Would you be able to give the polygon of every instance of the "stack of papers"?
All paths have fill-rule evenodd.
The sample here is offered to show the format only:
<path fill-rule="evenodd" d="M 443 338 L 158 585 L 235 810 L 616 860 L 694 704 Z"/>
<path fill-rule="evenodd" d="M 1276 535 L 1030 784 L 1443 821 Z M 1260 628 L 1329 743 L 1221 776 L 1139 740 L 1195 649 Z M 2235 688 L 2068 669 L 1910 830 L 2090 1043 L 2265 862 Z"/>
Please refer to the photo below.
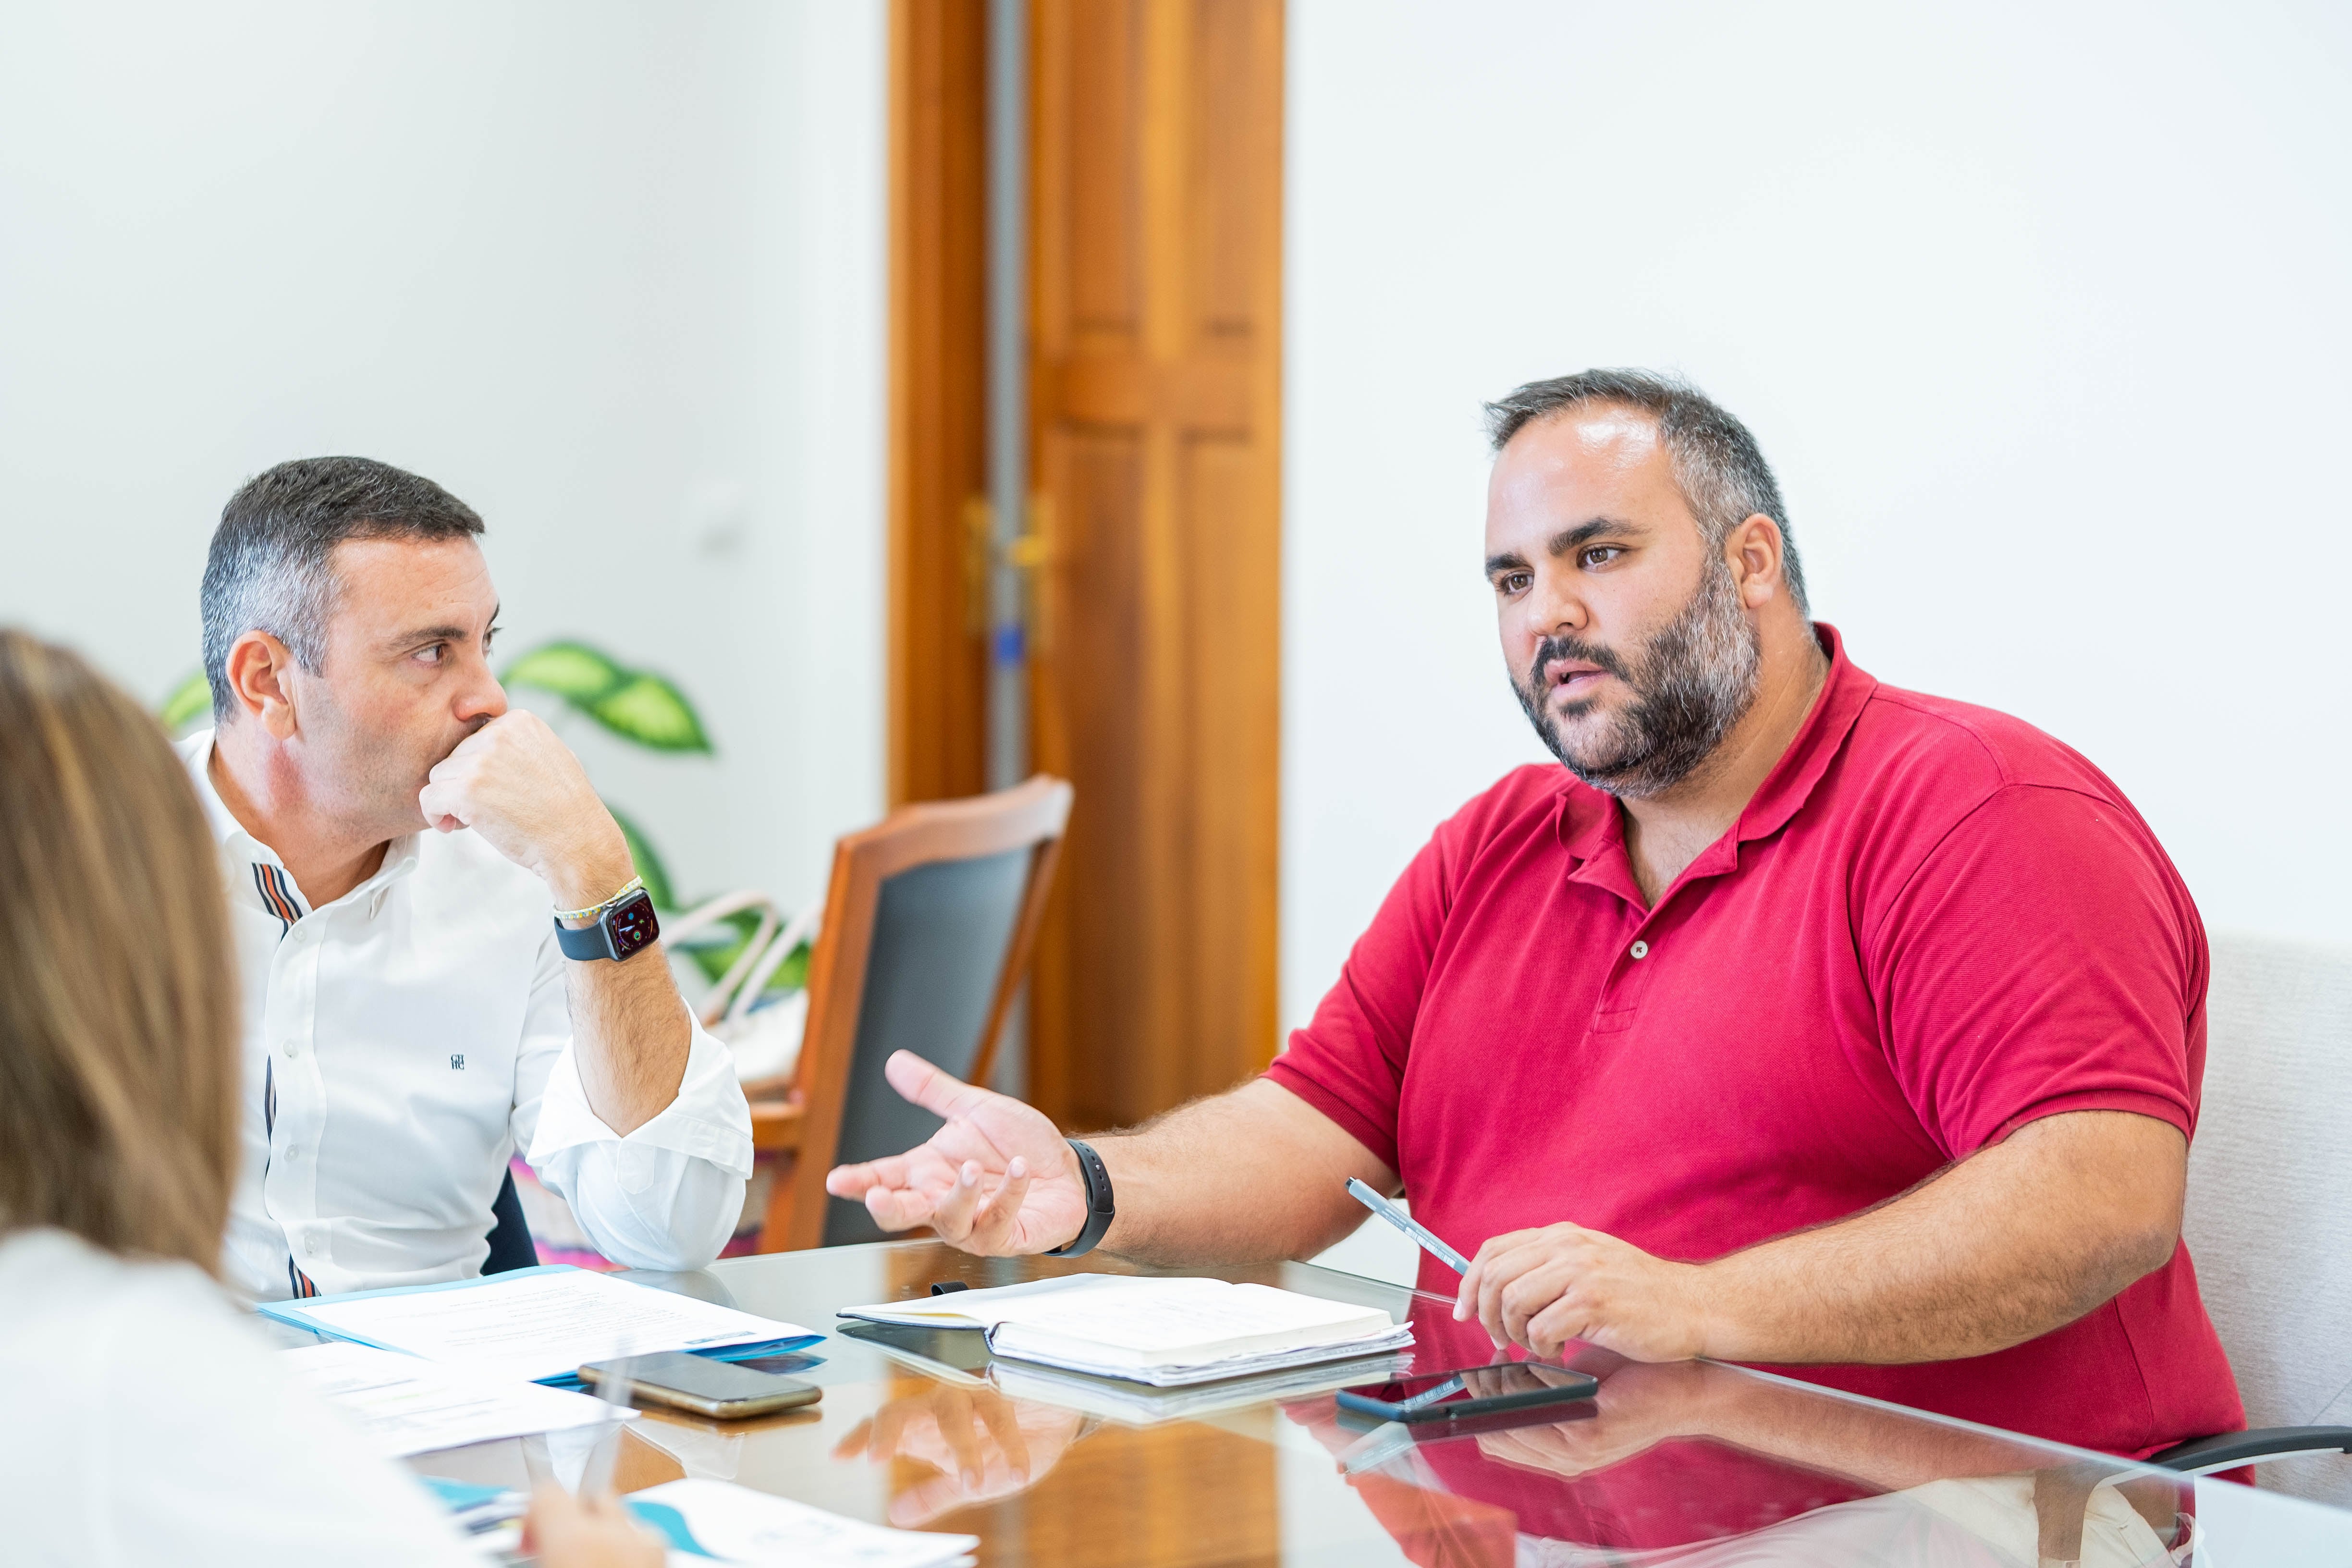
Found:
<path fill-rule="evenodd" d="M 635 1411 L 579 1394 L 441 1366 L 417 1358 L 353 1343 L 330 1343 L 286 1352 L 285 1362 L 306 1385 L 342 1413 L 380 1452 L 392 1458 L 508 1437 L 588 1426 L 635 1415 Z"/>
<path fill-rule="evenodd" d="M 1085 1375 L 1013 1361 L 996 1362 L 990 1369 L 990 1382 L 1006 1396 L 1052 1405 L 1131 1426 L 1150 1426 L 1178 1419 L 1189 1419 L 1270 1402 L 1293 1400 L 1351 1385 L 1381 1384 L 1407 1374 L 1412 1365 L 1410 1354 L 1392 1352 L 1364 1359 L 1326 1363 L 1249 1377 L 1165 1388 Z"/>
<path fill-rule="evenodd" d="M 586 1363 L 670 1351 L 709 1352 L 725 1347 L 759 1346 L 763 1353 L 813 1342 L 821 1336 L 792 1324 L 568 1267 L 551 1266 L 441 1285 L 369 1291 L 262 1304 L 263 1314 L 337 1339 L 405 1353 L 498 1379 L 576 1383 L 576 1368 Z"/>
<path fill-rule="evenodd" d="M 1383 1310 L 1339 1303 L 1268 1287 L 1204 1279 L 1084 1275 L 843 1310 L 841 1317 L 919 1327 L 984 1330 L 991 1353 L 1102 1377 L 1171 1387 L 1267 1373 L 1340 1360 L 1353 1360 L 1411 1345 L 1413 1335 Z"/>
<path fill-rule="evenodd" d="M 899 1531 L 855 1520 L 723 1481 L 688 1478 L 629 1494 L 626 1501 L 633 1514 L 666 1537 L 672 1551 L 730 1563 L 792 1568 L 962 1568 L 971 1563 L 978 1537 Z"/>

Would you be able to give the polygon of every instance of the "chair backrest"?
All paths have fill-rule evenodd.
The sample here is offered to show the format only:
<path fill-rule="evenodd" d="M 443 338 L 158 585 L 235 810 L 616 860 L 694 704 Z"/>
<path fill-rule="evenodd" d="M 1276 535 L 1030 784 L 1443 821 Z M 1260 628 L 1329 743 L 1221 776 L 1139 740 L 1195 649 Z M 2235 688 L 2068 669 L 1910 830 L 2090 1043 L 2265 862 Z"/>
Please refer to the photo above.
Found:
<path fill-rule="evenodd" d="M 510 1168 L 505 1173 L 502 1186 L 492 1205 L 493 1225 L 488 1236 L 488 1250 L 482 1271 L 485 1276 L 538 1266 L 540 1260 Z"/>
<path fill-rule="evenodd" d="M 2352 948 L 2221 933 L 2213 937 L 2208 1005 L 2209 1046 L 2197 1134 L 2192 1146 L 2184 1229 L 2204 1300 L 2236 1373 L 2251 1427 L 2352 1424 Z M 2352 1502 L 2352 1459 L 2331 1458 L 2264 1466 L 2263 1485 Z"/>
<path fill-rule="evenodd" d="M 1068 783 L 1040 774 L 1012 789 L 983 796 L 903 806 L 877 826 L 839 840 L 809 979 L 809 1007 L 795 1080 L 804 1116 L 784 1236 L 762 1242 L 769 1249 L 880 1239 L 863 1206 L 828 1196 L 822 1185 L 831 1165 L 899 1152 L 927 1139 L 940 1121 L 901 1100 L 881 1076 L 883 1064 L 894 1050 L 909 1049 L 963 1079 L 985 1080 L 1042 917 L 1074 795 Z"/>

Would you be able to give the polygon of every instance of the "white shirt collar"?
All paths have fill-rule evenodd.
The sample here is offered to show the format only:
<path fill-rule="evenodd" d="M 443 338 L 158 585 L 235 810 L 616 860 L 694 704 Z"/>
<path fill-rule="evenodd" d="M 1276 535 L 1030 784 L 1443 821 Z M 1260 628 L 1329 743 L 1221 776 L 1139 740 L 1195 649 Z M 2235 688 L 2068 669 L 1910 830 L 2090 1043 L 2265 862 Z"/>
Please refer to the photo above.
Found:
<path fill-rule="evenodd" d="M 278 852 L 249 832 L 223 801 L 209 773 L 217 731 L 207 729 L 190 735 L 175 747 L 188 769 L 217 847 L 224 854 L 287 869 Z M 346 900 L 372 894 L 413 872 L 419 857 L 421 832 L 406 834 L 390 841 L 379 870 L 345 896 Z"/>

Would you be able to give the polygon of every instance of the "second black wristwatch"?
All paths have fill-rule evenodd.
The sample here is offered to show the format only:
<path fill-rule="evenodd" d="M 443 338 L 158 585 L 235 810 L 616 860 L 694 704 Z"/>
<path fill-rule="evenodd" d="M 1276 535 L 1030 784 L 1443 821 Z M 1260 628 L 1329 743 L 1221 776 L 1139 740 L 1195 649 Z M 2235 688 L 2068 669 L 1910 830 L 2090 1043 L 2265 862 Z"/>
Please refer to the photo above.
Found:
<path fill-rule="evenodd" d="M 1092 1250 L 1103 1238 L 1115 1218 L 1115 1205 L 1110 1178 L 1100 1156 L 1091 1146 L 1076 1139 L 1066 1140 L 1075 1155 L 1085 1184 L 1088 1213 L 1087 1222 L 1079 1234 L 1069 1242 L 1046 1253 L 1048 1257 L 1078 1257 Z"/>

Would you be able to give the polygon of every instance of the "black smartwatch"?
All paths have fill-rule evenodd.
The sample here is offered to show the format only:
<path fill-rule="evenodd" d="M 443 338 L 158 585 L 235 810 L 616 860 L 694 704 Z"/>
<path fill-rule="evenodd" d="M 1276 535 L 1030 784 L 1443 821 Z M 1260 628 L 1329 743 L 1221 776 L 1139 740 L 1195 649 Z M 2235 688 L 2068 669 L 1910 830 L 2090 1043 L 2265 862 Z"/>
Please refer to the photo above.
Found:
<path fill-rule="evenodd" d="M 1085 1226 L 1073 1240 L 1046 1253 L 1047 1257 L 1077 1257 L 1091 1251 L 1103 1238 L 1115 1218 L 1115 1206 L 1110 1178 L 1099 1154 L 1090 1145 L 1073 1138 L 1066 1141 L 1076 1155 L 1086 1187 L 1088 1215 Z"/>
<path fill-rule="evenodd" d="M 642 889 L 601 910 L 593 924 L 580 928 L 569 927 L 559 918 L 554 921 L 560 948 L 565 957 L 576 960 L 626 960 L 656 941 L 660 933 L 655 905 L 649 893 Z"/>

